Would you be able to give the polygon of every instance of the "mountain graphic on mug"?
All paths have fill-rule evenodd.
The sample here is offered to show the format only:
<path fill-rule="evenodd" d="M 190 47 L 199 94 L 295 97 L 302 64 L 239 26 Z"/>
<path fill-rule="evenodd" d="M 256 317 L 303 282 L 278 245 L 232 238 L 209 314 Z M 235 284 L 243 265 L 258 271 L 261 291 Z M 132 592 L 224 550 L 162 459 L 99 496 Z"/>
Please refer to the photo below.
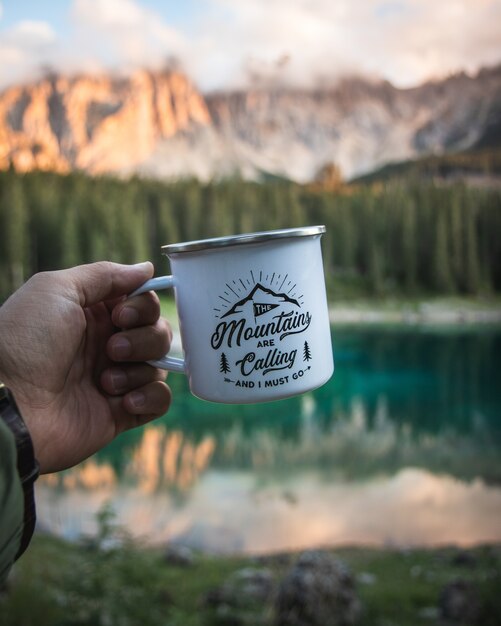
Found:
<path fill-rule="evenodd" d="M 243 299 L 235 303 L 233 307 L 222 316 L 223 318 L 234 314 L 247 313 L 251 310 L 254 317 L 258 317 L 286 303 L 291 304 L 300 308 L 299 302 L 283 293 L 277 293 L 272 290 L 262 286 L 260 283 L 257 283 L 250 293 Z"/>

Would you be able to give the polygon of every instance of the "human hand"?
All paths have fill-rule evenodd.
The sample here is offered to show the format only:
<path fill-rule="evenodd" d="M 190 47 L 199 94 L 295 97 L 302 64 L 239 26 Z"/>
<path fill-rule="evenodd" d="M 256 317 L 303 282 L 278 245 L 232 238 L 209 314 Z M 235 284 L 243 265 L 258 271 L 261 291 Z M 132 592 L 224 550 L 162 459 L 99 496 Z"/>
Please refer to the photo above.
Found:
<path fill-rule="evenodd" d="M 145 361 L 161 358 L 169 350 L 172 334 L 167 322 L 161 318 L 158 297 L 151 292 L 125 300 L 125 296 L 153 275 L 151 262 L 129 266 L 106 262 L 100 262 L 65 270 L 36 274 L 0 307 L 0 379 L 12 391 L 31 436 L 42 474 L 73 466 L 94 453 L 123 431 L 145 423 L 165 413 L 170 405 L 171 393 L 164 381 L 166 373 L 150 366 Z"/>

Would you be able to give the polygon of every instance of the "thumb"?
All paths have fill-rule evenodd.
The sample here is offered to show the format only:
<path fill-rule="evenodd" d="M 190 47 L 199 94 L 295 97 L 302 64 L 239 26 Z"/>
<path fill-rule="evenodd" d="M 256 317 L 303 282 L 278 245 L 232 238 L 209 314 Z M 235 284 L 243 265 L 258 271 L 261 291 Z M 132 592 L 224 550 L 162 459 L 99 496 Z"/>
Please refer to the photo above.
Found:
<path fill-rule="evenodd" d="M 133 265 L 125 265 L 104 261 L 78 266 L 65 271 L 73 289 L 82 307 L 88 307 L 102 301 L 111 299 L 128 294 L 137 288 L 154 275 L 153 263 L 145 262 Z"/>

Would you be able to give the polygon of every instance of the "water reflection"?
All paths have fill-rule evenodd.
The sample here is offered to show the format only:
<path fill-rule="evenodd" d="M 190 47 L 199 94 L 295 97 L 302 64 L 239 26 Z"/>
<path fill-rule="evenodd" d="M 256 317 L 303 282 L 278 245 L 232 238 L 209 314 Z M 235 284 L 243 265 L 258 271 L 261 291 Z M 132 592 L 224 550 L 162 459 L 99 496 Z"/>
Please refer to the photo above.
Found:
<path fill-rule="evenodd" d="M 153 426 L 146 429 L 140 442 L 134 451 L 122 474 L 118 474 L 109 462 L 97 463 L 95 459 L 91 459 L 68 471 L 40 477 L 40 482 L 50 487 L 62 490 L 93 490 L 101 488 L 111 489 L 119 484 L 137 487 L 142 493 L 154 493 L 164 489 L 182 492 L 190 489 L 209 465 L 215 446 L 214 438 L 208 436 L 195 445 L 179 431 L 169 432 L 162 427 Z"/>
<path fill-rule="evenodd" d="M 294 474 L 313 469 L 348 480 L 365 478 L 378 474 L 392 474 L 403 468 L 411 466 L 448 474 L 466 480 L 481 478 L 487 483 L 501 484 L 501 447 L 480 429 L 476 434 L 467 436 L 448 429 L 438 434 L 422 433 L 417 435 L 409 424 L 398 424 L 389 418 L 386 398 L 381 396 L 373 419 L 369 420 L 366 407 L 361 398 L 354 398 L 349 415 L 340 415 L 327 429 L 321 428 L 316 418 L 314 399 L 305 395 L 299 431 L 294 438 L 281 438 L 277 432 L 261 428 L 248 433 L 238 425 L 217 437 L 207 435 L 196 442 L 181 431 L 166 429 L 164 425 L 152 425 L 145 429 L 141 439 L 120 472 L 116 471 L 109 462 L 98 463 L 92 459 L 67 472 L 43 477 L 47 484 L 67 488 L 93 489 L 104 485 L 113 486 L 119 482 L 137 487 L 147 494 L 164 489 L 179 492 L 189 491 L 209 468 L 250 470 L 257 476 L 276 476 Z"/>
<path fill-rule="evenodd" d="M 177 431 L 170 433 L 159 427 L 147 429 L 141 443 L 135 451 L 126 475 L 136 480 L 141 491 L 148 493 L 152 493 L 166 487 L 173 487 L 182 492 L 194 484 L 202 472 L 206 470 L 213 454 L 215 446 L 214 438 L 209 436 L 203 438 L 198 444 L 194 444 L 185 437 L 182 432 Z"/>
<path fill-rule="evenodd" d="M 95 529 L 95 515 L 102 503 L 111 500 L 121 522 L 134 532 L 156 541 L 174 539 L 209 549 L 259 551 L 304 547 L 322 543 L 385 542 L 434 544 L 446 541 L 464 544 L 501 539 L 501 453 L 501 392 L 498 387 L 501 330 L 493 328 L 471 329 L 443 333 L 412 329 L 335 329 L 337 371 L 331 382 L 313 393 L 273 404 L 240 407 L 215 405 L 194 399 L 187 391 L 185 378 L 171 376 L 175 398 L 170 415 L 142 430 L 128 432 L 95 457 L 70 472 L 43 478 L 38 487 L 39 518 L 43 526 L 70 537 Z"/>
<path fill-rule="evenodd" d="M 359 544 L 432 545 L 446 543 L 468 545 L 501 540 L 501 489 L 486 486 L 480 479 L 467 484 L 445 475 L 436 476 L 425 470 L 408 468 L 392 476 L 353 482 L 326 480 L 311 471 L 288 479 L 262 481 L 250 472 L 207 472 L 193 489 L 188 499 L 180 501 L 168 492 L 146 493 L 139 489 L 117 489 L 73 490 L 64 495 L 50 490 L 43 484 L 39 489 L 39 516 L 51 530 L 70 538 L 96 531 L 95 512 L 106 502 L 111 502 L 121 522 L 134 534 L 155 542 L 176 541 L 209 551 L 257 553 L 324 545 Z"/>
<path fill-rule="evenodd" d="M 385 329 L 361 329 L 356 332 L 337 330 L 337 371 L 336 392 L 331 395 L 330 413 L 324 415 L 325 419 L 341 410 L 347 412 L 354 395 L 363 397 L 368 416 L 374 416 L 379 398 L 383 393 L 388 403 L 388 412 L 393 420 L 410 424 L 415 432 L 438 432 L 446 426 L 463 433 L 473 433 L 479 418 L 494 436 L 501 438 L 501 397 L 498 382 L 501 372 L 501 330 L 497 328 L 466 328 L 443 330 L 398 327 Z"/>

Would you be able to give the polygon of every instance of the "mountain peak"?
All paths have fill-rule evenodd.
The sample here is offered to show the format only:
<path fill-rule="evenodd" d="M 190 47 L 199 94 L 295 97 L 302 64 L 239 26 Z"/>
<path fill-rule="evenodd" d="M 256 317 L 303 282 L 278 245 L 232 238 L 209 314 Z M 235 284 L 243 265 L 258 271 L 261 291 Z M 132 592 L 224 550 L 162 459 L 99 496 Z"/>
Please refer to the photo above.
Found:
<path fill-rule="evenodd" d="M 233 307 L 222 316 L 222 318 L 243 312 L 247 303 L 252 303 L 252 309 L 254 317 L 258 317 L 273 310 L 279 306 L 287 303 L 292 304 L 298 307 L 300 306 L 298 301 L 290 297 L 284 293 L 277 293 L 270 289 L 265 287 L 259 283 L 256 284 L 246 297 L 235 303 Z"/>
<path fill-rule="evenodd" d="M 327 163 L 334 164 L 345 178 L 368 172 L 389 162 L 410 159 L 435 153 L 467 149 L 482 141 L 499 116 L 501 108 L 501 65 L 479 71 L 475 76 L 459 75 L 410 89 L 397 89 L 388 82 L 356 76 L 310 90 L 288 88 L 243 90 L 202 95 L 184 74 L 175 69 L 139 70 L 129 76 L 80 74 L 72 77 L 49 73 L 39 81 L 9 88 L 0 93 L 0 170 L 12 165 L 18 170 L 44 169 L 65 172 L 77 169 L 93 174 L 109 173 L 121 175 L 138 174 L 167 178 L 193 176 L 207 180 L 237 173 L 247 178 L 259 179 L 263 173 L 309 183 Z"/>
<path fill-rule="evenodd" d="M 71 77 L 51 74 L 30 85 L 12 87 L 0 94 L 0 168 L 6 168 L 12 163 L 17 170 L 44 169 L 63 171 L 80 169 L 93 173 L 132 171 L 153 152 L 158 142 L 172 137 L 191 128 L 210 124 L 210 118 L 204 99 L 185 75 L 178 72 L 140 70 L 128 77 L 113 75 L 79 75 Z"/>

